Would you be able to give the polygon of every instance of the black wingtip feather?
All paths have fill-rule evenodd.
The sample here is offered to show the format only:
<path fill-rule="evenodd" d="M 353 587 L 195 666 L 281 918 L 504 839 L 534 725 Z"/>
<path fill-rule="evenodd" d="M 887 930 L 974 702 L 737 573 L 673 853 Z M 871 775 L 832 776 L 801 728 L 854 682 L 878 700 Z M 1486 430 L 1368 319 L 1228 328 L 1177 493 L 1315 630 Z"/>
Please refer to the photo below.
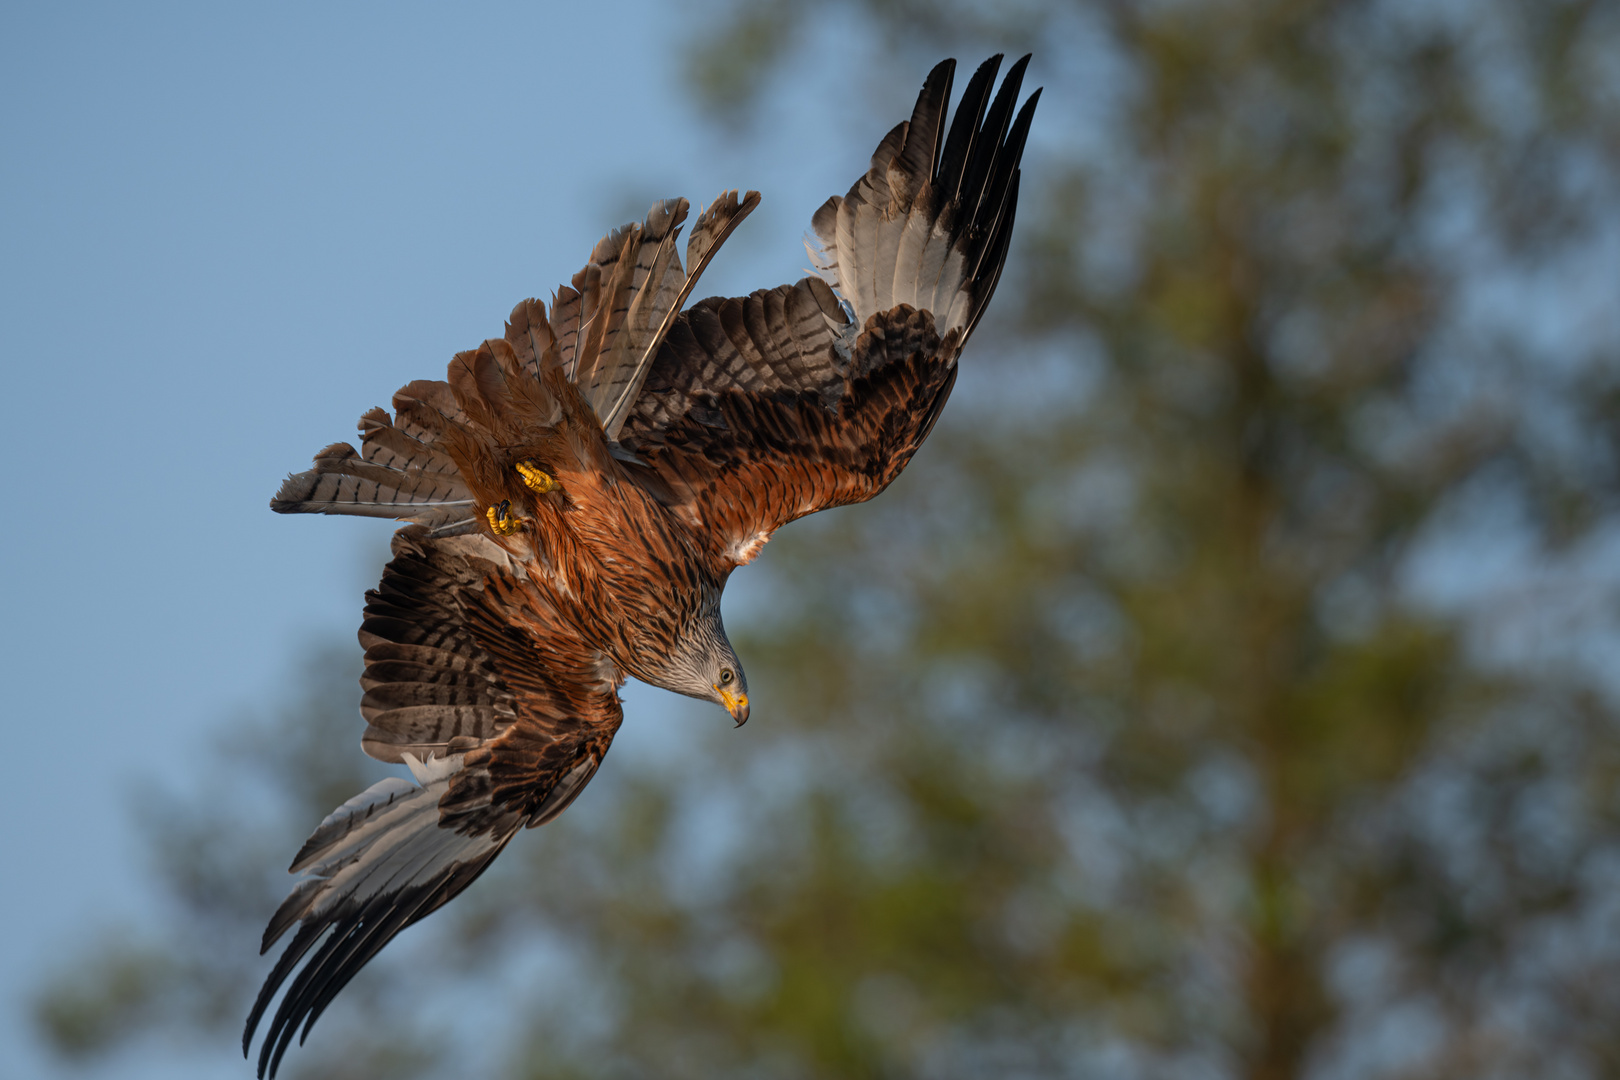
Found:
<path fill-rule="evenodd" d="M 397 927 L 380 927 L 365 940 L 356 943 L 344 968 L 323 984 L 309 999 L 299 1041 L 301 1046 L 316 1022 L 327 1007 L 354 976 L 398 933 L 436 911 L 480 876 L 493 859 L 493 855 L 480 863 L 459 865 L 450 869 L 444 878 L 428 889 L 414 910 L 397 918 Z"/>
<path fill-rule="evenodd" d="M 998 223 L 996 232 L 985 250 L 991 253 L 991 271 L 987 280 L 975 297 L 974 307 L 965 325 L 963 336 L 964 340 L 972 334 L 995 292 L 1004 269 L 1016 212 L 1017 194 L 1022 171 L 1014 170 L 1010 181 L 1005 212 Z"/>
<path fill-rule="evenodd" d="M 937 172 L 937 187 L 940 209 L 954 200 L 960 191 L 976 140 L 1003 57 L 999 52 L 982 63 L 968 82 L 951 125 Z"/>
<path fill-rule="evenodd" d="M 302 926 L 281 956 L 263 984 L 247 1019 L 243 1035 L 243 1048 L 244 1058 L 249 1055 L 253 1035 L 269 1004 L 273 999 L 276 992 L 300 960 L 320 937 L 326 928 L 325 924 L 313 923 Z"/>
<path fill-rule="evenodd" d="M 273 1079 L 295 1036 L 302 1043 L 323 1011 L 352 978 L 401 931 L 438 909 L 476 880 L 504 848 L 504 842 L 477 859 L 455 864 L 419 886 L 405 888 L 355 909 L 304 923 L 266 980 L 247 1019 L 243 1039 L 244 1057 L 249 1056 L 254 1033 L 275 995 L 313 945 L 326 934 L 314 956 L 294 978 L 271 1021 L 260 1050 L 257 1071 L 258 1080 Z"/>
<path fill-rule="evenodd" d="M 999 57 L 986 62 L 976 73 L 959 104 L 942 170 L 957 168 L 953 154 L 962 153 L 961 178 L 955 198 L 955 232 L 962 237 L 969 267 L 964 286 L 969 298 L 963 325 L 963 342 L 972 333 L 998 285 L 1008 252 L 1019 186 L 1021 160 L 1041 92 L 1038 87 L 1013 115 L 1030 56 L 1026 54 L 1010 67 L 991 105 L 984 109 Z M 940 182 L 950 183 L 946 172 Z"/>
<path fill-rule="evenodd" d="M 981 126 L 973 153 L 968 162 L 966 177 L 961 190 L 963 206 L 969 208 L 969 217 L 975 217 L 986 196 L 994 165 L 1004 144 L 1022 82 L 1030 57 L 1027 53 L 1009 68 Z"/>
<path fill-rule="evenodd" d="M 989 272 L 999 275 L 998 263 L 1004 260 L 1007 246 L 1010 241 L 1010 220 L 1017 196 L 1017 178 L 1022 155 L 1041 90 L 1037 89 L 1026 102 L 994 157 L 989 180 L 975 220 L 985 228 L 989 237 L 970 275 L 970 280 L 979 281 Z"/>
<path fill-rule="evenodd" d="M 906 175 L 920 178 L 933 176 L 938 165 L 943 131 L 954 78 L 955 59 L 945 59 L 930 71 L 920 92 L 907 128 L 905 141 L 890 167 Z"/>

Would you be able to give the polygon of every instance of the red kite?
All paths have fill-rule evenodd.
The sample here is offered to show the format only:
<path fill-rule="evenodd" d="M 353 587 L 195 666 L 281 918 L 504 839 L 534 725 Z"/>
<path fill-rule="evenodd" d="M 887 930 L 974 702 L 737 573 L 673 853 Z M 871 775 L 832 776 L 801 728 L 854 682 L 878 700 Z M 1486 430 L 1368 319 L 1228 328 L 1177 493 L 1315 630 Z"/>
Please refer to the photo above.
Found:
<path fill-rule="evenodd" d="M 1005 262 L 1020 182 L 1019 164 L 1039 90 L 1013 115 L 1028 57 L 1016 62 L 991 100 L 999 55 L 973 74 L 947 129 L 953 60 L 930 72 L 910 119 L 890 131 L 847 196 L 830 198 L 812 217 L 818 276 L 737 298 L 709 298 L 682 310 L 702 270 L 760 197 L 726 192 L 697 217 L 682 266 L 675 244 L 689 207 L 684 198 L 655 204 L 643 223 L 612 231 L 549 307 L 532 298 L 515 307 L 503 336 L 453 358 L 445 381 L 415 381 L 360 419 L 360 448 L 338 443 L 318 453 L 311 470 L 288 478 L 271 504 L 277 512 L 382 516 L 406 521 L 362 619 L 364 751 L 383 761 L 407 764 L 415 779 L 388 778 L 336 809 L 302 846 L 290 870 L 305 874 L 269 922 L 263 952 L 297 925 L 247 1019 L 243 1052 L 276 992 L 292 976 L 260 1051 L 258 1075 L 274 1074 L 296 1031 L 306 1033 L 338 992 L 396 933 L 448 902 L 479 876 L 523 826 L 543 825 L 567 808 L 598 769 L 623 716 L 617 690 L 629 678 L 721 704 L 740 726 L 750 715 L 746 676 L 721 624 L 720 597 L 732 570 L 751 561 L 777 528 L 817 510 L 870 500 L 895 479 L 930 432 L 955 382 L 958 357 L 990 301 Z"/>

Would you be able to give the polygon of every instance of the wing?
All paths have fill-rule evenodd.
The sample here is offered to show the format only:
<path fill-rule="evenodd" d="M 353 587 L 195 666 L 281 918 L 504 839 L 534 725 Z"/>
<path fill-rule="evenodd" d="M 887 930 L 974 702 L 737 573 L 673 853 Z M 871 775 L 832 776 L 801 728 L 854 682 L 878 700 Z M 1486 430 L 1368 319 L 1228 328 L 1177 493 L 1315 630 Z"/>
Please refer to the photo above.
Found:
<path fill-rule="evenodd" d="M 970 81 L 947 132 L 946 117 L 955 62 L 946 60 L 929 74 L 910 119 L 893 128 L 880 144 L 867 173 L 841 198 L 831 198 L 813 217 L 820 277 L 739 298 L 704 300 L 679 317 L 661 344 L 618 438 L 635 458 L 631 473 L 706 538 L 721 573 L 751 560 L 775 528 L 810 512 L 872 498 L 898 475 L 932 428 L 955 380 L 957 356 L 985 310 L 1004 266 L 1016 205 L 1021 157 L 1039 90 L 1013 115 L 1028 57 L 1016 62 L 991 101 L 1000 56 L 983 63 Z"/>
<path fill-rule="evenodd" d="M 281 905 L 264 933 L 264 952 L 297 923 L 298 929 L 266 980 L 245 1026 L 244 1053 L 278 988 L 293 977 L 261 1046 L 257 1073 L 272 1076 L 301 1025 L 301 1041 L 336 994 L 394 935 L 454 898 L 485 870 L 521 826 L 544 824 L 565 809 L 595 773 L 622 718 L 613 670 L 574 636 L 523 584 L 521 573 L 498 546 L 477 535 L 433 540 L 425 528 L 401 530 L 378 590 L 370 592 L 360 636 L 366 651 L 362 712 L 368 724 L 362 745 L 373 757 L 409 764 L 416 782 L 390 777 L 330 814 L 299 851 L 290 870 L 307 875 Z"/>

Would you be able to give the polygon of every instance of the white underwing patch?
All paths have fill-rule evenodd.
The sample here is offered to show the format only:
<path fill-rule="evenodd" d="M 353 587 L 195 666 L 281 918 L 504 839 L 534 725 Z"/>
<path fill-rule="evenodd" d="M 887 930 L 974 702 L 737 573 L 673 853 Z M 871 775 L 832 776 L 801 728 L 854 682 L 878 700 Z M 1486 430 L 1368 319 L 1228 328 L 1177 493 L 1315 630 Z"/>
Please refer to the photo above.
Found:
<path fill-rule="evenodd" d="M 757 556 L 770 537 L 769 532 L 762 530 L 748 537 L 734 541 L 726 550 L 727 557 L 738 566 L 747 565 Z"/>

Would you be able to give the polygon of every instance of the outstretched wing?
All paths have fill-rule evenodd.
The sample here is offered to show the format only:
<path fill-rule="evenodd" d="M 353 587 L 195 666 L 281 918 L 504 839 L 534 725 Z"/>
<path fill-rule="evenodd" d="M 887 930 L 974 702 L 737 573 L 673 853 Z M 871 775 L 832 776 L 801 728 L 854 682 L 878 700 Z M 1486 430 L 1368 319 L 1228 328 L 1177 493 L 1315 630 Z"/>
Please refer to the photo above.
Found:
<path fill-rule="evenodd" d="M 362 712 L 368 724 L 362 745 L 374 758 L 409 764 L 417 782 L 394 778 L 382 781 L 334 811 L 304 844 L 290 870 L 307 875 L 281 905 L 264 933 L 264 952 L 297 923 L 293 938 L 267 978 L 246 1024 L 243 1052 L 279 988 L 292 977 L 260 1050 L 258 1073 L 273 1075 L 299 1027 L 304 1037 L 336 994 L 396 933 L 450 901 L 482 873 L 521 826 L 544 824 L 565 809 L 595 773 L 622 718 L 612 667 L 568 631 L 524 585 L 521 573 L 498 546 L 478 535 L 433 540 L 424 527 L 400 531 L 379 588 L 370 593 L 360 636 L 366 651 Z"/>
<path fill-rule="evenodd" d="M 990 300 L 1004 265 L 1017 199 L 1021 156 L 1039 91 L 1013 116 L 1028 57 L 1014 64 L 992 102 L 991 93 L 1001 57 L 983 63 L 969 82 L 949 129 L 945 126 L 955 61 L 944 61 L 929 74 L 910 120 L 897 125 L 880 143 L 868 171 L 843 198 L 831 198 L 812 219 L 821 251 L 810 250 L 822 276 L 740 298 L 703 300 L 681 315 L 662 343 L 618 438 L 640 463 L 631 472 L 708 540 L 721 572 L 750 561 L 774 529 L 809 512 L 872 498 L 899 474 L 931 429 L 954 383 L 956 358 Z"/>

